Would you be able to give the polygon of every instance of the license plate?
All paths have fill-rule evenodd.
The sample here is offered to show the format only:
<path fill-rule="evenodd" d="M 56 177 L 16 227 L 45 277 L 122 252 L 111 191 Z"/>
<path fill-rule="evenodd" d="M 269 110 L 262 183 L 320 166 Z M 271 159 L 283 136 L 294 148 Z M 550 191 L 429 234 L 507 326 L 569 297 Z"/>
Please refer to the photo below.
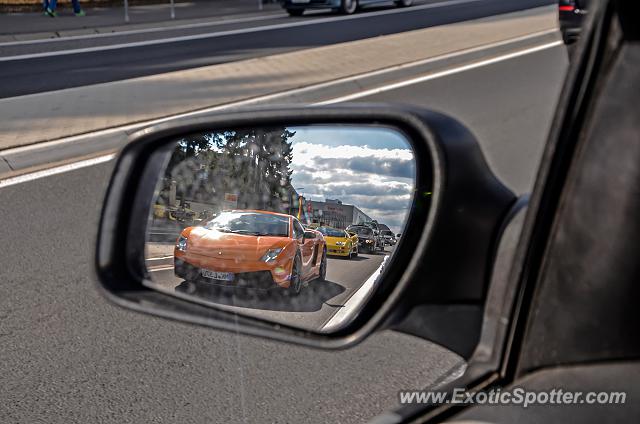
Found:
<path fill-rule="evenodd" d="M 234 278 L 234 274 L 229 272 L 221 272 L 203 269 L 202 268 L 201 273 L 203 277 L 217 280 L 228 281 L 232 281 Z"/>

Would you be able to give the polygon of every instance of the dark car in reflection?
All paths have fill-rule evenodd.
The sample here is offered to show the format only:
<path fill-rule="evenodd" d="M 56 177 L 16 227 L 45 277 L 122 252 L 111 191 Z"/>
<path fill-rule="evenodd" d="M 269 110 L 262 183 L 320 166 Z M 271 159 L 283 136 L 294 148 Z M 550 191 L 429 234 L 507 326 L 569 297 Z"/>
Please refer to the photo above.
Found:
<path fill-rule="evenodd" d="M 351 232 L 356 234 L 358 238 L 358 247 L 360 251 L 371 253 L 374 253 L 378 247 L 377 243 L 376 236 L 373 229 L 368 226 L 362 225 L 349 225 L 346 230 L 347 232 Z"/>
<path fill-rule="evenodd" d="M 559 24 L 563 40 L 565 44 L 569 45 L 574 43 L 578 40 L 586 13 L 587 13 L 589 0 L 559 0 L 558 8 Z"/>

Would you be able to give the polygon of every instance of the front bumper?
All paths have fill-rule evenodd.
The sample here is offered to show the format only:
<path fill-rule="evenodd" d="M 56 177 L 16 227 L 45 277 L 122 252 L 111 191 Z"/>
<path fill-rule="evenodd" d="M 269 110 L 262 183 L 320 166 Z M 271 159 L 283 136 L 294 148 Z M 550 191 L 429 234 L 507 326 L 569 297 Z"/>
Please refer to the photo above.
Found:
<path fill-rule="evenodd" d="M 350 255 L 352 250 L 351 246 L 333 246 L 329 245 L 328 247 L 327 245 L 327 255 L 336 256 L 348 256 Z"/>
<path fill-rule="evenodd" d="M 360 248 L 365 249 L 374 249 L 375 247 L 375 243 L 372 239 L 370 243 L 367 243 L 366 240 L 360 240 L 359 243 L 358 242 Z"/>
<path fill-rule="evenodd" d="M 239 272 L 216 267 L 216 271 L 227 272 L 234 272 L 234 279 L 229 281 L 219 280 L 203 277 L 201 272 L 202 268 L 179 258 L 174 258 L 174 272 L 176 276 L 188 281 L 204 282 L 210 284 L 227 287 L 250 288 L 264 290 L 274 289 L 279 287 L 284 288 L 288 288 L 290 284 L 290 272 L 282 267 L 277 266 L 272 269 L 268 269 L 246 272 Z"/>
<path fill-rule="evenodd" d="M 262 290 L 268 290 L 283 286 L 276 283 L 270 271 L 259 271 L 235 273 L 232 281 L 216 280 L 203 277 L 201 273 L 201 269 L 186 262 L 176 259 L 174 263 L 174 271 L 176 276 L 188 281 L 206 282 L 208 284 L 213 284 L 219 286 L 257 289 Z"/>

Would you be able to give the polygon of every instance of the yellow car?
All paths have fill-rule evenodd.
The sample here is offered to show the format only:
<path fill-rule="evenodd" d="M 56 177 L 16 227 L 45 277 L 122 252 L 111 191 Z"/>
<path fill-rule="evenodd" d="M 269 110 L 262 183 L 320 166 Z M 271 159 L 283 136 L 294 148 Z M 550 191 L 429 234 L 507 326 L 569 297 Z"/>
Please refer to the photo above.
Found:
<path fill-rule="evenodd" d="M 326 243 L 328 255 L 347 257 L 350 259 L 358 256 L 358 246 L 357 235 L 355 238 L 344 230 L 332 228 L 333 227 L 320 226 L 316 230 L 323 234 Z"/>

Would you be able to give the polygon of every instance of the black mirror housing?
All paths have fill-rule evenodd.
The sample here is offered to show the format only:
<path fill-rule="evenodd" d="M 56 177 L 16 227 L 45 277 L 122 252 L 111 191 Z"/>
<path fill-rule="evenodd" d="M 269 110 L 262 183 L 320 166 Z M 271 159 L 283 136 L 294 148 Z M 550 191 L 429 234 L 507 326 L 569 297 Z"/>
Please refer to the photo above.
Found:
<path fill-rule="evenodd" d="M 487 268 L 501 221 L 515 200 L 515 196 L 492 175 L 474 138 L 468 130 L 452 118 L 422 109 L 373 105 L 352 105 L 283 109 L 267 109 L 219 114 L 214 116 L 170 121 L 136 132 L 118 158 L 102 212 L 96 252 L 96 269 L 102 293 L 110 300 L 125 308 L 200 325 L 321 348 L 344 348 L 358 343 L 377 330 L 396 327 L 414 308 L 428 304 L 472 304 L 482 308 L 489 272 Z M 325 334 L 274 324 L 255 318 L 239 317 L 227 311 L 215 309 L 149 289 L 143 282 L 149 277 L 143 261 L 146 219 L 149 215 L 155 182 L 163 161 L 159 159 L 167 153 L 169 141 L 178 136 L 208 129 L 262 125 L 276 126 L 284 123 L 291 125 L 342 124 L 381 125 L 394 128 L 403 133 L 411 143 L 416 162 L 415 193 L 403 235 L 396 246 L 397 250 L 410 253 L 396 255 L 386 265 L 379 285 L 367 304 L 347 326 L 334 333 Z"/>

